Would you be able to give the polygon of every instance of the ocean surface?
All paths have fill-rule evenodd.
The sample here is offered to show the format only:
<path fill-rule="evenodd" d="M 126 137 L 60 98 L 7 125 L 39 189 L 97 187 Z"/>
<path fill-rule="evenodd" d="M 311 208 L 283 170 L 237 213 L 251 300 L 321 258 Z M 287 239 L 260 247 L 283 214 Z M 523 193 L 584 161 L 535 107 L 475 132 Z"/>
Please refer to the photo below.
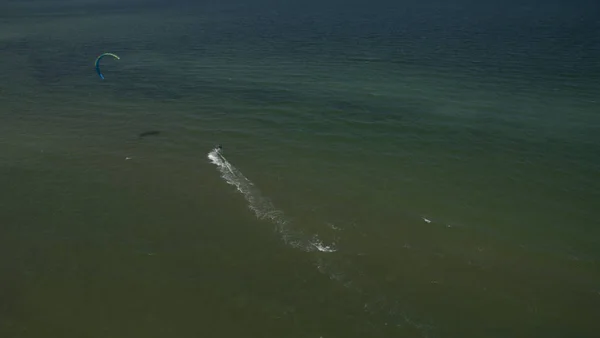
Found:
<path fill-rule="evenodd" d="M 94 0 L 14 1 L 0 0 L 0 338 L 116 338 L 211 337 L 215 338 L 560 337 L 597 337 L 600 330 L 600 9 L 598 1 L 460 1 L 281 2 Z M 104 80 L 94 70 L 94 59 L 103 52 L 116 53 L 121 59 L 106 57 L 100 61 Z"/>

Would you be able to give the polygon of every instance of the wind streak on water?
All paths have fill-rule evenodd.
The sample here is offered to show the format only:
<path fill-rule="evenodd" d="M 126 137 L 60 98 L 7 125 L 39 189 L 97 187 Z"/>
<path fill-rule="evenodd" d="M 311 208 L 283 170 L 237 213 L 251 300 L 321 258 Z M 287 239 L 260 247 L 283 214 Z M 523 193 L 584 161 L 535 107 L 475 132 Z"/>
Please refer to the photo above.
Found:
<path fill-rule="evenodd" d="M 325 245 L 316 235 L 310 239 L 300 231 L 293 228 L 289 219 L 266 198 L 262 195 L 258 188 L 237 169 L 226 160 L 222 153 L 220 148 L 215 148 L 208 154 L 208 158 L 215 164 L 221 173 L 221 177 L 229 184 L 235 186 L 239 192 L 243 194 L 248 203 L 249 208 L 254 212 L 257 218 L 269 220 L 276 225 L 276 228 L 285 243 L 293 247 L 309 252 L 317 250 L 323 252 L 333 252 L 337 250 L 334 247 Z"/>

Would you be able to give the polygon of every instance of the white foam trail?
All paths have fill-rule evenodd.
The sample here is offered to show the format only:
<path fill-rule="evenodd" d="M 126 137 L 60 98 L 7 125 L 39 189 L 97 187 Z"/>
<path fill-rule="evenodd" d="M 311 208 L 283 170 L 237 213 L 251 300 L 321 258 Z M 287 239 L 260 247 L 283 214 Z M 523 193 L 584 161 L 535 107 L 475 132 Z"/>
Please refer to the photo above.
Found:
<path fill-rule="evenodd" d="M 331 253 L 337 251 L 334 243 L 328 246 L 315 234 L 312 238 L 308 237 L 300 231 L 293 229 L 291 222 L 282 211 L 277 209 L 267 198 L 263 197 L 259 189 L 225 158 L 218 147 L 207 154 L 211 162 L 216 165 L 223 179 L 229 184 L 234 186 L 246 199 L 249 207 L 259 219 L 267 219 L 276 225 L 277 230 L 286 244 L 307 252 L 324 253 Z M 345 286 L 345 287 L 369 298 L 369 294 L 348 277 L 346 271 L 356 270 L 344 262 L 343 256 L 315 255 L 316 266 L 319 271 Z M 426 336 L 427 334 L 422 325 L 409 318 L 405 312 L 397 310 L 398 304 L 392 303 L 392 307 L 386 309 L 385 303 L 389 303 L 383 295 L 372 301 L 365 303 L 365 312 L 378 316 L 385 315 L 391 323 L 399 320 L 404 323 L 396 323 L 399 327 L 406 324 L 415 327 Z M 340 230 L 340 228 L 328 222 L 329 227 L 333 230 Z M 403 318 L 397 318 L 400 313 Z M 363 275 L 360 271 L 354 272 Z"/>
<path fill-rule="evenodd" d="M 266 199 L 261 196 L 259 191 L 255 188 L 253 183 L 249 180 L 238 170 L 234 167 L 224 158 L 219 149 L 214 149 L 207 155 L 213 164 L 217 165 L 222 175 L 222 177 L 227 183 L 236 187 L 239 192 L 243 194 L 246 199 L 249 203 L 249 208 L 254 211 L 254 212 L 259 219 L 268 219 L 277 224 L 283 225 L 287 223 L 287 221 L 280 210 L 278 210 Z"/>
<path fill-rule="evenodd" d="M 329 253 L 337 251 L 333 245 L 327 246 L 316 235 L 311 239 L 307 239 L 305 235 L 300 231 L 293 229 L 290 220 L 286 217 L 282 211 L 277 209 L 267 198 L 263 197 L 261 193 L 251 181 L 247 178 L 224 157 L 219 148 L 215 148 L 208 154 L 208 158 L 215 164 L 221 173 L 221 177 L 229 184 L 235 186 L 240 193 L 244 196 L 248 203 L 249 208 L 254 212 L 257 218 L 262 219 L 266 219 L 275 224 L 280 235 L 285 243 L 295 248 L 301 249 L 305 251 L 317 251 Z"/>

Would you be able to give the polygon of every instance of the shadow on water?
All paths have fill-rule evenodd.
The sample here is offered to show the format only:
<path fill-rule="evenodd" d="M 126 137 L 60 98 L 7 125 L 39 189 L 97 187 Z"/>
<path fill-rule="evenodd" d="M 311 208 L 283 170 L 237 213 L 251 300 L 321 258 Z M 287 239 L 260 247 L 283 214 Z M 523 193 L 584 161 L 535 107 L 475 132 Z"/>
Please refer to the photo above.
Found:
<path fill-rule="evenodd" d="M 150 131 L 146 131 L 139 134 L 139 138 L 141 138 L 149 136 L 156 136 L 160 135 L 161 132 L 157 130 L 152 130 Z"/>

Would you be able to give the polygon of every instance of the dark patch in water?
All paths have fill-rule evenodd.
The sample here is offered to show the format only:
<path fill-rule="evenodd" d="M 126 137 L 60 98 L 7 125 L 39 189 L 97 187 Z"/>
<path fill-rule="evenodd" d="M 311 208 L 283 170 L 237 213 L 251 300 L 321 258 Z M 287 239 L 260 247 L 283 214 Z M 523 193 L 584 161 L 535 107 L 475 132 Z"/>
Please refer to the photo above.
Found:
<path fill-rule="evenodd" d="M 150 130 L 152 131 L 148 131 L 140 133 L 139 136 L 141 138 L 148 136 L 156 136 L 160 134 L 160 131 L 154 130 Z"/>

